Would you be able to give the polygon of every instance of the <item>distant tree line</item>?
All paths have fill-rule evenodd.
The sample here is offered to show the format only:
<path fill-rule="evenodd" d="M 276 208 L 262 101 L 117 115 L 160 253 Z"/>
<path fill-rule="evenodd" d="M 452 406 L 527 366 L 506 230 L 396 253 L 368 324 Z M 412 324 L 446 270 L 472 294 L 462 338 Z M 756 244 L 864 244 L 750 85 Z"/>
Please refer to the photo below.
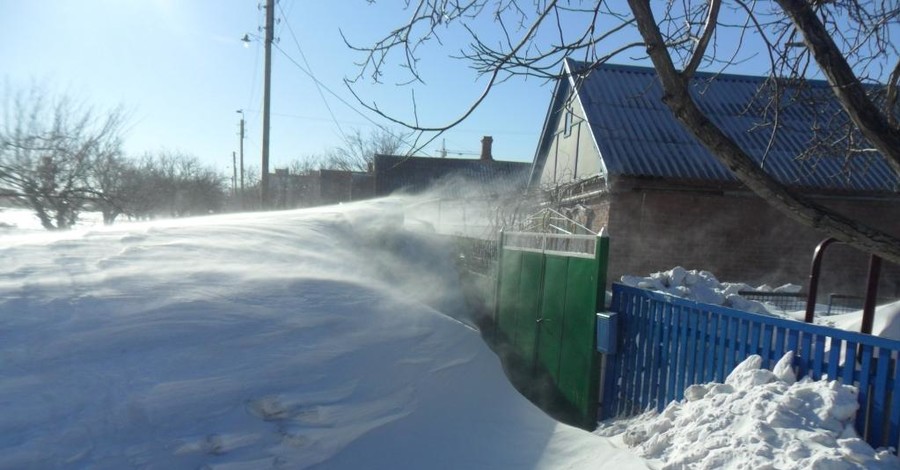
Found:
<path fill-rule="evenodd" d="M 87 210 L 102 211 L 104 223 L 111 224 L 122 215 L 131 219 L 148 219 L 156 217 L 180 217 L 220 212 L 229 201 L 226 178 L 202 164 L 197 157 L 176 152 L 163 151 L 134 158 L 124 156 L 122 146 L 125 117 L 122 107 L 101 111 L 65 96 L 54 96 L 36 85 L 25 91 L 6 92 L 0 129 L 0 196 L 8 202 L 30 208 L 47 230 L 62 230 L 70 228 L 77 222 L 80 213 Z"/>
<path fill-rule="evenodd" d="M 84 211 L 101 211 L 105 224 L 112 224 L 121 218 L 140 220 L 193 216 L 228 211 L 261 209 L 259 169 L 252 166 L 245 169 L 242 184 L 201 163 L 197 157 L 176 151 L 159 151 L 135 157 L 124 155 L 123 140 L 126 115 L 122 107 L 100 110 L 64 95 L 56 95 L 39 86 L 14 91 L 6 87 L 0 122 L 0 202 L 30 208 L 47 230 L 64 230 L 75 226 Z M 307 174 L 323 169 L 354 171 L 368 171 L 376 154 L 398 154 L 407 136 L 384 129 L 377 129 L 368 134 L 356 129 L 345 134 L 342 143 L 322 154 L 294 160 L 287 170 L 294 175 Z"/>
<path fill-rule="evenodd" d="M 372 130 L 367 134 L 359 129 L 354 129 L 342 134 L 341 144 L 331 148 L 322 154 L 318 155 L 311 155 L 291 161 L 287 168 L 289 173 L 295 175 L 307 174 L 319 170 L 333 170 L 362 172 L 371 171 L 375 155 L 379 154 L 388 155 L 400 155 L 404 149 L 410 146 L 405 142 L 410 136 L 410 132 L 400 132 L 381 127 Z"/>

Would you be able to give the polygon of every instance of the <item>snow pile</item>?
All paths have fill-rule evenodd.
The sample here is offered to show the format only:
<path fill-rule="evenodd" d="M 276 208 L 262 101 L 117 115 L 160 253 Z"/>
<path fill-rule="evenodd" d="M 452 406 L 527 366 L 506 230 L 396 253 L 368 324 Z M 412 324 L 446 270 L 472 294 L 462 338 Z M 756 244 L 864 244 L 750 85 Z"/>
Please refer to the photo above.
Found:
<path fill-rule="evenodd" d="M 739 295 L 740 291 L 751 290 L 770 292 L 799 293 L 802 287 L 798 285 L 788 284 L 773 289 L 767 285 L 753 287 L 744 283 L 738 283 L 720 282 L 710 271 L 700 270 L 687 270 L 680 265 L 670 270 L 654 273 L 647 277 L 625 275 L 620 279 L 623 284 L 633 287 L 657 291 L 692 300 L 702 303 L 720 305 L 744 311 L 779 316 L 783 316 L 778 308 L 758 301 L 747 299 Z"/>
<path fill-rule="evenodd" d="M 872 334 L 881 337 L 900 340 L 900 301 L 897 301 L 877 307 L 874 312 L 872 328 Z M 858 311 L 845 314 L 817 317 L 816 316 L 815 323 L 848 331 L 860 331 L 862 323 L 862 311 Z"/>
<path fill-rule="evenodd" d="M 790 366 L 794 356 L 792 352 L 785 355 L 772 370 L 760 369 L 760 356 L 751 356 L 739 365 L 727 378 L 724 384 L 713 383 L 691 386 L 685 389 L 685 400 L 670 403 L 662 413 L 649 412 L 632 419 L 603 423 L 597 434 L 615 438 L 634 449 L 638 455 L 661 463 L 662 468 L 674 469 L 765 468 L 794 469 L 820 468 L 833 469 L 878 469 L 899 468 L 900 460 L 887 450 L 876 451 L 857 436 L 852 424 L 858 406 L 856 388 L 828 380 L 812 381 L 806 379 L 798 382 Z"/>
<path fill-rule="evenodd" d="M 622 276 L 621 282 L 628 286 L 655 291 L 707 304 L 720 305 L 743 311 L 768 315 L 791 320 L 803 320 L 805 311 L 785 311 L 773 304 L 744 298 L 738 293 L 745 290 L 764 292 L 787 293 L 799 293 L 803 286 L 787 284 L 774 288 L 766 284 L 755 287 L 742 283 L 720 282 L 710 271 L 698 270 L 687 270 L 679 266 L 670 270 L 654 273 L 646 277 L 628 275 Z M 872 335 L 900 340 L 900 301 L 876 307 Z M 862 310 L 838 315 L 822 315 L 826 307 L 819 305 L 814 320 L 815 324 L 859 333 L 862 321 Z"/>
<path fill-rule="evenodd" d="M 474 329 L 465 324 L 449 253 L 438 243 L 403 230 L 394 203 L 376 201 L 309 210 L 240 214 L 96 228 L 67 232 L 0 236 L 0 439 L 0 468 L 151 468 L 265 469 L 270 468 L 589 468 L 644 469 L 645 461 L 597 436 L 556 422 L 523 398 L 509 383 L 498 360 Z"/>

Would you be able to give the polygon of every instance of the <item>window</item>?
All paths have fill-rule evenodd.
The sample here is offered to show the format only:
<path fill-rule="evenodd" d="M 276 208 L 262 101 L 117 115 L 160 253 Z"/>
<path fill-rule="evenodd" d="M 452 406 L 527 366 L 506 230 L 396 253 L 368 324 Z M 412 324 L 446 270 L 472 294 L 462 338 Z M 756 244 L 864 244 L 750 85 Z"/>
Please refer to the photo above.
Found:
<path fill-rule="evenodd" d="M 573 122 L 573 114 L 570 109 L 566 109 L 564 117 L 564 137 L 567 137 L 571 135 L 572 128 Z"/>

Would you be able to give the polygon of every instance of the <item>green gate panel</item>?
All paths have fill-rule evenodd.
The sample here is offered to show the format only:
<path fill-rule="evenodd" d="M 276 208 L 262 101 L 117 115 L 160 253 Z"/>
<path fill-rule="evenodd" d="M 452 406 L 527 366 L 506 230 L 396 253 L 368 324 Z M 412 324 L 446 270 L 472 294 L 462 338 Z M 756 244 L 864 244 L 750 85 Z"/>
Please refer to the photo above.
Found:
<path fill-rule="evenodd" d="M 498 298 L 498 309 L 497 328 L 507 341 L 512 341 L 515 335 L 515 324 L 517 309 L 522 257 L 522 251 L 504 250 L 499 271 L 500 280 Z"/>
<path fill-rule="evenodd" d="M 597 237 L 594 256 L 590 258 L 576 254 L 564 254 L 501 248 L 497 285 L 497 328 L 514 353 L 515 358 L 525 370 L 540 372 L 539 376 L 549 380 L 558 391 L 561 398 L 576 415 L 583 427 L 594 429 L 599 393 L 599 357 L 596 351 L 596 313 L 603 308 L 608 258 L 608 237 Z"/>
<path fill-rule="evenodd" d="M 539 325 L 537 361 L 539 368 L 546 372 L 554 383 L 558 383 L 559 377 L 560 352 L 568 279 L 568 267 L 570 258 L 564 256 L 546 255 L 543 285 L 543 293 L 540 314 L 541 321 Z"/>
<path fill-rule="evenodd" d="M 532 368 L 534 364 L 537 336 L 537 332 L 541 295 L 541 285 L 543 277 L 544 257 L 541 253 L 522 252 L 522 268 L 520 277 L 517 314 L 516 319 L 514 343 L 516 350 L 526 367 Z"/>
<path fill-rule="evenodd" d="M 572 258 L 569 263 L 568 270 L 569 283 L 566 295 L 565 316 L 560 348 L 561 352 L 559 382 L 559 388 L 565 398 L 587 419 L 594 419 L 590 411 L 596 407 L 597 395 L 595 383 L 596 379 L 595 323 L 597 295 L 597 267 L 595 259 Z"/>

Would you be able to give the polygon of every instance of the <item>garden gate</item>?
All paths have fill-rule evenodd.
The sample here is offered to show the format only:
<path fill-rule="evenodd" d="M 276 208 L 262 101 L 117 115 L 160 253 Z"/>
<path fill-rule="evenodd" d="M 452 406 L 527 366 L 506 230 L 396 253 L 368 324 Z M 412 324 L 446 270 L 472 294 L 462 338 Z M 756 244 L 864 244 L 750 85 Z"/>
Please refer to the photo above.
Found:
<path fill-rule="evenodd" d="M 501 234 L 494 319 L 501 341 L 510 347 L 513 356 L 523 369 L 550 382 L 583 427 L 591 429 L 596 425 L 599 379 L 599 363 L 596 348 L 596 312 L 603 310 L 610 239 L 605 236 L 514 232 Z"/>

